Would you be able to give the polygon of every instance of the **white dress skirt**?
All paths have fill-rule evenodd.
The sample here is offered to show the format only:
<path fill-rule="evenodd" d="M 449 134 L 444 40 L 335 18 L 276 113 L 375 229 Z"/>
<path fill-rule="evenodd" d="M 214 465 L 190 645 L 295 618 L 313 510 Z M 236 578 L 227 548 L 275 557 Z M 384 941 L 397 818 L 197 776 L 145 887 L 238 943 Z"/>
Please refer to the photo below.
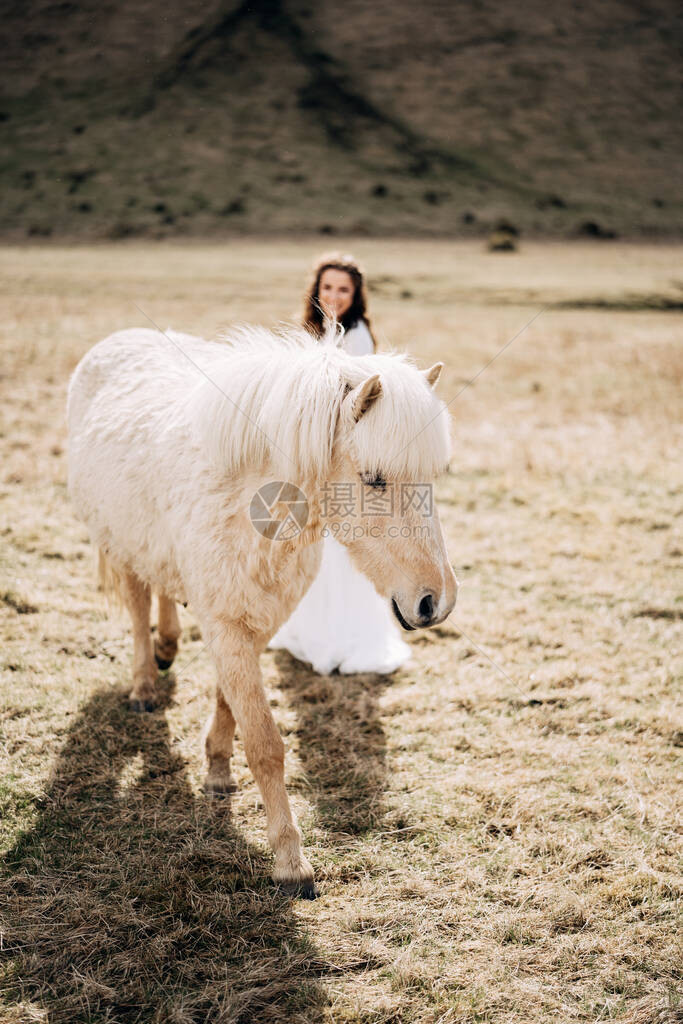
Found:
<path fill-rule="evenodd" d="M 310 664 L 318 674 L 329 674 L 336 670 L 344 674 L 368 672 L 388 674 L 400 667 L 410 656 L 410 648 L 402 638 L 388 602 L 379 595 L 370 581 L 355 568 L 344 546 L 329 536 L 322 541 L 323 553 L 320 569 L 315 579 L 290 618 L 273 637 L 268 646 L 272 649 L 287 649 L 295 658 Z M 371 354 L 375 348 L 365 323 L 360 322 L 344 334 L 344 347 L 353 355 Z"/>

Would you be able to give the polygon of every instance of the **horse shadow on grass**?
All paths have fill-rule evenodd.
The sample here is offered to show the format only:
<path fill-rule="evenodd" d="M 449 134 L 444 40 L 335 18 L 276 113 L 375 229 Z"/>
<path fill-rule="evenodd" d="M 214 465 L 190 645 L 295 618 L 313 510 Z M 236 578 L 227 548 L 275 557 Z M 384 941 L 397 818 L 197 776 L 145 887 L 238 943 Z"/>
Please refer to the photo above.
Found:
<path fill-rule="evenodd" d="M 361 835 L 379 827 L 384 816 L 384 796 L 386 785 L 386 737 L 380 720 L 379 703 L 381 695 L 391 682 L 391 677 L 370 673 L 344 676 L 340 675 L 319 676 L 284 650 L 274 653 L 282 690 L 288 694 L 290 703 L 296 712 L 299 756 L 306 779 L 307 794 L 315 803 L 317 824 L 327 832 L 327 838 L 332 842 L 335 836 Z"/>
<path fill-rule="evenodd" d="M 327 999 L 321 979 L 327 968 L 300 923 L 292 903 L 270 881 L 270 859 L 262 849 L 248 843 L 230 822 L 229 803 L 194 797 L 183 760 L 175 750 L 163 711 L 172 699 L 173 681 L 166 679 L 162 708 L 152 715 L 132 714 L 122 693 L 101 688 L 84 707 L 71 727 L 33 824 L 7 854 L 0 878 L 2 1003 L 27 1017 L 55 1022 L 222 1022 L 316 1022 L 322 1017 Z"/>

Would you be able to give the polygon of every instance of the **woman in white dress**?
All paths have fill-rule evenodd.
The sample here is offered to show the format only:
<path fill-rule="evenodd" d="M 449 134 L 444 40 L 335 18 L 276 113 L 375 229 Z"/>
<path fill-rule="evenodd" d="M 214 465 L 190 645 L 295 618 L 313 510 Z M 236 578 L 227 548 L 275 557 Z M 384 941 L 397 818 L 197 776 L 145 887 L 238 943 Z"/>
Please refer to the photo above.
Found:
<path fill-rule="evenodd" d="M 313 669 L 320 674 L 329 674 L 336 670 L 345 674 L 365 672 L 392 673 L 410 657 L 410 649 L 401 636 L 388 603 L 376 591 L 368 579 L 355 569 L 345 548 L 330 535 L 323 540 L 323 555 L 319 573 L 290 618 L 271 640 L 269 647 L 287 650 L 298 659 L 311 664 Z M 321 338 L 327 321 L 334 319 L 344 327 L 343 346 L 350 354 L 361 356 L 374 353 L 376 347 L 366 309 L 366 297 L 363 276 L 358 264 L 350 256 L 333 254 L 320 260 L 315 269 L 311 286 L 306 296 L 304 327 Z"/>

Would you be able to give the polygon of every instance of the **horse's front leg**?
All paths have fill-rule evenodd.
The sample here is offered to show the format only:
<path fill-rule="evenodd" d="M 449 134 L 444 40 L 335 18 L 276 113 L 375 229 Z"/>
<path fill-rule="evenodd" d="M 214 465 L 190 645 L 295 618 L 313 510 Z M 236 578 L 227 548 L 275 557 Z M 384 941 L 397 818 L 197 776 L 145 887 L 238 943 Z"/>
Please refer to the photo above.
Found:
<path fill-rule="evenodd" d="M 237 627 L 230 627 L 220 635 L 220 623 L 202 624 L 204 636 L 218 635 L 212 646 L 218 673 L 218 684 L 227 705 L 233 715 L 244 744 L 247 761 L 261 792 L 267 819 L 268 838 L 275 856 L 273 879 L 289 892 L 308 898 L 316 897 L 312 867 L 301 851 L 301 835 L 287 797 L 284 780 L 284 744 L 275 724 L 262 683 L 258 651 L 248 635 Z"/>

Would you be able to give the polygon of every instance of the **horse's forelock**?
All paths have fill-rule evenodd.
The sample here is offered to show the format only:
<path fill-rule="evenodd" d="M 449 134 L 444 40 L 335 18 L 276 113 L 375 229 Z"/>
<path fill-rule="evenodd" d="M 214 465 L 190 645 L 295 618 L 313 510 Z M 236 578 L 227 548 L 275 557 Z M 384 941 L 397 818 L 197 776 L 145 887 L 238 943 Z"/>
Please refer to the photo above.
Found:
<path fill-rule="evenodd" d="M 450 455 L 450 420 L 445 406 L 428 385 L 421 371 L 402 356 L 366 356 L 369 374 L 379 372 L 382 385 L 382 394 L 370 409 L 368 414 L 360 419 L 354 431 L 354 447 L 363 470 L 380 472 L 388 478 L 401 478 L 429 482 L 446 468 Z"/>

